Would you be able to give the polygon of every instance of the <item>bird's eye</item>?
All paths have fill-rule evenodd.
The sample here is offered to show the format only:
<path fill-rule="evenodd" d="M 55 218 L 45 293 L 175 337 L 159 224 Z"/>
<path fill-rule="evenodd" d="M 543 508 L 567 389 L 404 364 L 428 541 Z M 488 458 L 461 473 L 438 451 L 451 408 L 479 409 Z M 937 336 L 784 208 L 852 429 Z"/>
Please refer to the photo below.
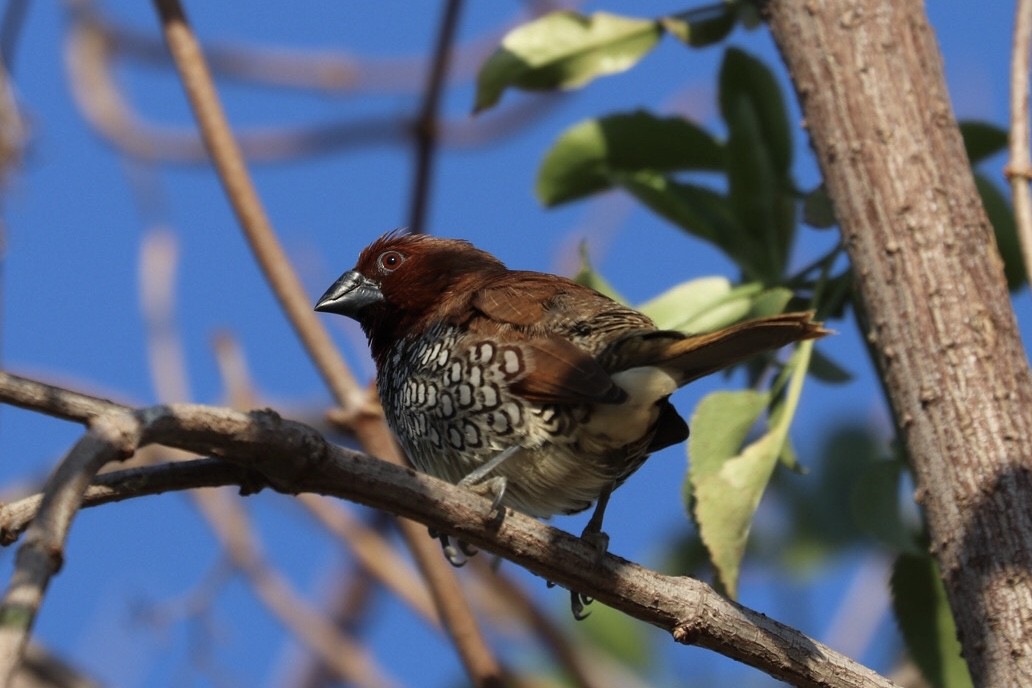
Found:
<path fill-rule="evenodd" d="M 404 256 L 400 253 L 396 251 L 387 251 L 380 255 L 378 259 L 378 265 L 381 271 L 389 273 L 394 271 L 401 265 L 404 260 Z"/>

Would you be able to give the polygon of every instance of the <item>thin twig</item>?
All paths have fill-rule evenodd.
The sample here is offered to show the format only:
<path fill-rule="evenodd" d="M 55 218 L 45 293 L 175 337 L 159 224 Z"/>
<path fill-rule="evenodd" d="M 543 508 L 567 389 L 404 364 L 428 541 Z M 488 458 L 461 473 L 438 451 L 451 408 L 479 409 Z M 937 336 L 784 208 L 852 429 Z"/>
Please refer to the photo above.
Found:
<path fill-rule="evenodd" d="M 331 339 L 315 317 L 309 298 L 293 270 L 276 236 L 248 172 L 242 153 L 231 131 L 197 40 L 189 26 L 178 0 L 155 0 L 166 41 L 177 67 L 200 130 L 231 204 L 254 254 L 283 309 L 323 378 L 324 382 L 344 408 L 360 408 L 364 398 L 350 371 L 337 352 Z"/>
<path fill-rule="evenodd" d="M 287 493 L 310 492 L 336 496 L 416 519 L 433 528 L 511 560 L 542 577 L 591 596 L 605 604 L 669 631 L 678 642 L 706 647 L 796 685 L 853 688 L 859 685 L 888 688 L 892 682 L 791 628 L 718 595 L 710 586 L 691 578 L 665 576 L 608 553 L 601 560 L 591 544 L 517 512 L 508 512 L 500 523 L 492 517 L 488 500 L 468 490 L 328 443 L 313 429 L 266 411 L 245 414 L 221 408 L 178 404 L 138 410 L 130 417 L 138 422 L 140 443 L 153 442 L 199 453 L 214 454 L 264 475 L 269 484 Z M 21 549 L 50 555 L 46 562 L 50 571 L 61 548 L 39 549 L 29 537 Z M 55 529 L 53 542 L 63 542 L 68 520 Z M 104 440 L 121 451 L 128 445 Z M 32 527 L 51 521 L 41 517 Z"/>
<path fill-rule="evenodd" d="M 432 188 L 433 161 L 438 141 L 438 108 L 447 73 L 463 0 L 447 0 L 434 49 L 434 55 L 428 77 L 422 106 L 413 131 L 415 144 L 415 168 L 413 177 L 408 227 L 411 233 L 419 234 L 424 232 L 429 198 Z"/>
<path fill-rule="evenodd" d="M 67 43 L 66 62 L 72 94 L 81 115 L 107 142 L 126 154 L 145 160 L 173 164 L 194 165 L 210 163 L 208 153 L 195 128 L 155 121 L 135 108 L 115 78 L 112 47 L 99 28 L 89 22 L 72 22 Z M 297 126 L 260 126 L 239 129 L 236 138 L 247 160 L 253 162 L 271 162 L 336 154 L 343 149 L 409 144 L 414 124 L 410 118 L 389 114 Z M 442 146 L 467 149 L 483 146 L 532 126 L 565 100 L 563 94 L 541 94 L 522 99 L 472 120 L 465 116 L 438 121 L 438 139 Z"/>
<path fill-rule="evenodd" d="M 1032 155 L 1030 149 L 1029 94 L 1030 68 L 1030 51 L 1032 47 L 1032 0 L 1017 0 L 1011 67 L 1011 90 L 1010 107 L 1011 117 L 1009 143 L 1010 157 L 1006 170 L 1011 185 L 1016 225 L 1027 275 L 1032 284 L 1032 191 L 1029 186 L 1029 172 L 1032 168 Z"/>
<path fill-rule="evenodd" d="M 16 554 L 15 567 L 0 607 L 0 686 L 8 686 L 21 663 L 21 657 L 31 629 L 41 607 L 47 584 L 62 566 L 64 545 L 72 520 L 80 507 L 84 491 L 101 467 L 112 461 L 121 460 L 131 455 L 142 439 L 144 430 L 138 418 L 129 413 L 116 412 L 93 419 L 89 430 L 75 445 L 48 480 L 44 488 L 40 508 Z"/>

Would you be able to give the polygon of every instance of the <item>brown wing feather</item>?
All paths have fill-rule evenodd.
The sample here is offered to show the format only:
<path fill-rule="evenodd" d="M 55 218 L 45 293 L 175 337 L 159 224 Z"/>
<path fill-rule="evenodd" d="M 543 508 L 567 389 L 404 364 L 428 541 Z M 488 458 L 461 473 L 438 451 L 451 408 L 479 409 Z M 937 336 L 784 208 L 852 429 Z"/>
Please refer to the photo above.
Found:
<path fill-rule="evenodd" d="M 545 317 L 547 304 L 552 300 L 564 285 L 562 281 L 552 276 L 534 273 L 522 273 L 510 272 L 506 276 L 480 289 L 473 295 L 471 303 L 473 307 L 492 320 L 512 325 L 525 326 L 539 325 Z"/>
<path fill-rule="evenodd" d="M 480 322 L 472 326 L 482 331 L 496 325 L 513 326 L 523 339 L 519 344 L 525 355 L 527 373 L 510 384 L 511 390 L 528 400 L 539 403 L 620 403 L 626 399 L 626 393 L 616 385 L 591 353 L 568 339 L 565 330 L 574 319 L 567 312 L 570 298 L 582 297 L 591 301 L 600 298 L 597 294 L 563 278 L 532 272 L 511 272 L 479 288 L 470 303 L 489 323 Z M 591 317 L 591 309 L 577 317 Z"/>
<path fill-rule="evenodd" d="M 524 342 L 520 345 L 527 361 L 527 374 L 510 385 L 511 390 L 528 400 L 540 403 L 598 403 L 615 404 L 623 402 L 627 397 L 627 393 L 615 384 L 607 373 L 592 356 L 560 337 L 548 337 Z"/>

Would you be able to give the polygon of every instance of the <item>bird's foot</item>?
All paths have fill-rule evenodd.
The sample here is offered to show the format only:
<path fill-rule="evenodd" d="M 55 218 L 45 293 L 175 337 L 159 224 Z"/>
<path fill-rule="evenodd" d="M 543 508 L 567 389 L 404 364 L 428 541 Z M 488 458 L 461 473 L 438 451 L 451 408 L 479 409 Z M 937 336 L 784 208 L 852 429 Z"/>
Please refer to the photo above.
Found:
<path fill-rule="evenodd" d="M 503 476 L 496 476 L 479 481 L 470 481 L 468 476 L 458 483 L 458 486 L 466 488 L 475 493 L 491 499 L 490 514 L 503 514 L 503 509 L 502 504 L 504 497 L 507 484 L 507 479 Z"/>
<path fill-rule="evenodd" d="M 593 566 L 598 567 L 601 563 L 604 556 L 607 553 L 610 539 L 607 533 L 593 528 L 590 525 L 582 532 L 581 539 L 593 547 L 595 551 Z"/>
<path fill-rule="evenodd" d="M 501 514 L 501 507 L 507 483 L 505 476 L 499 475 L 490 476 L 493 471 L 519 451 L 521 447 L 517 445 L 504 450 L 465 476 L 458 485 L 472 490 L 484 496 L 490 496 L 492 500 L 491 512 Z"/>
<path fill-rule="evenodd" d="M 430 529 L 429 533 L 431 537 L 440 541 L 445 558 L 452 565 L 457 568 L 464 566 L 470 558 L 476 555 L 478 551 L 475 547 L 464 541 L 452 538 L 451 536 Z"/>
<path fill-rule="evenodd" d="M 582 532 L 581 539 L 591 546 L 595 551 L 592 566 L 598 568 L 608 550 L 609 536 L 601 529 L 602 517 L 609 494 L 605 493 L 602 497 L 595 512 Z M 589 595 L 570 590 L 571 610 L 574 619 L 580 621 L 590 616 L 590 611 L 586 611 L 586 607 L 594 601 Z M 554 587 L 554 583 L 548 582 L 549 587 Z"/>

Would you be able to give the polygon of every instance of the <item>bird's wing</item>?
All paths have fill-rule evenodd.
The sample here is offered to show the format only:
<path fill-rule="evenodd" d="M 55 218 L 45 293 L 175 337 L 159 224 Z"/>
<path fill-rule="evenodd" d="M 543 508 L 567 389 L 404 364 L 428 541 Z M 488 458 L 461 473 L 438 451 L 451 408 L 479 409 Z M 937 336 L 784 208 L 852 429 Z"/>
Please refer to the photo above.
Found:
<path fill-rule="evenodd" d="M 591 355 L 566 340 L 556 336 L 526 340 L 520 344 L 526 363 L 526 374 L 510 383 L 510 389 L 527 400 L 539 403 L 593 403 L 616 404 L 626 400 L 628 394 L 613 382 L 610 376 Z"/>
<path fill-rule="evenodd" d="M 518 279 L 509 279 L 496 281 L 476 291 L 471 300 L 472 307 L 491 320 L 501 323 L 525 327 L 539 326 L 546 317 L 546 305 L 555 297 L 559 286 L 551 280 L 531 278 Z"/>
<path fill-rule="evenodd" d="M 486 285 L 472 296 L 471 305 L 479 315 L 469 326 L 482 334 L 490 334 L 492 329 L 512 335 L 519 332 L 519 347 L 525 352 L 526 372 L 509 386 L 516 393 L 531 401 L 542 403 L 619 403 L 626 399 L 626 393 L 617 386 L 589 350 L 570 341 L 563 325 L 570 323 L 571 317 L 557 304 L 561 297 L 584 288 L 565 279 L 539 273 L 511 272 L 505 278 Z M 586 289 L 594 299 L 599 296 Z"/>

